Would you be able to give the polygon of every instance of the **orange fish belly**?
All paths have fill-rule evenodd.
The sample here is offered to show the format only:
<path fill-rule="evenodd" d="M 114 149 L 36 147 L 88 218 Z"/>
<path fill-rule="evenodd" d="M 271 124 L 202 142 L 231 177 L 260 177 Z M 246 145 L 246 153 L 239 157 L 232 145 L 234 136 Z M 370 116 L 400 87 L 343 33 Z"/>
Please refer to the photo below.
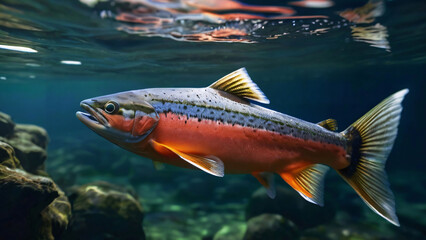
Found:
<path fill-rule="evenodd" d="M 258 172 L 287 172 L 303 168 L 313 164 L 320 163 L 328 165 L 336 169 L 346 168 L 349 164 L 345 157 L 347 152 L 341 146 L 302 139 L 265 130 L 231 124 L 205 119 L 190 118 L 172 113 L 163 113 L 157 126 L 147 141 L 154 140 L 183 152 L 200 156 L 215 156 L 223 161 L 226 173 L 240 174 Z M 156 160 L 181 167 L 193 168 L 192 166 L 170 152 L 158 152 L 152 148 L 145 155 Z"/>

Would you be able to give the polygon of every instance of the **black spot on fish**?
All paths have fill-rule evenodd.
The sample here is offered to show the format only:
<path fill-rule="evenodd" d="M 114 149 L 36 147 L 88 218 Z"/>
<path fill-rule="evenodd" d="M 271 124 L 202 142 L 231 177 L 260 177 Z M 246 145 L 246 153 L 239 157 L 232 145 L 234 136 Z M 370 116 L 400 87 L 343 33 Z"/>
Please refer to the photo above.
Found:
<path fill-rule="evenodd" d="M 201 122 L 201 118 L 198 118 L 198 122 Z"/>

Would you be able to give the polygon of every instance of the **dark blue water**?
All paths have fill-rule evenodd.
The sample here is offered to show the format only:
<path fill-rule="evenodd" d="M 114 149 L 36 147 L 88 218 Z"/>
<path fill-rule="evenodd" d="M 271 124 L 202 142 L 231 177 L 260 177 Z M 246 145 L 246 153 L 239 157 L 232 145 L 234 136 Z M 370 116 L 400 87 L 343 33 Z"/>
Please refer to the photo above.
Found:
<path fill-rule="evenodd" d="M 363 6 L 367 1 L 336 1 L 333 7 L 321 9 L 292 7 L 298 16 L 327 15 L 327 20 L 317 17 L 306 19 L 230 20 L 219 23 L 200 20 L 187 20 L 159 26 L 117 19 L 123 12 L 137 18 L 173 18 L 163 12 L 134 13 L 134 9 L 141 6 L 118 2 L 100 2 L 92 8 L 76 0 L 58 1 L 49 0 L 27 1 L 2 0 L 0 6 L 0 111 L 11 115 L 15 122 L 36 124 L 46 129 L 50 137 L 47 165 L 47 171 L 63 189 L 98 179 L 134 187 L 147 214 L 144 225 L 147 239 L 209 239 L 224 226 L 245 226 L 245 210 L 251 195 L 260 185 L 251 176 L 227 176 L 221 180 L 198 172 L 168 167 L 161 171 L 154 171 L 149 160 L 128 153 L 96 135 L 74 117 L 82 99 L 128 90 L 156 87 L 204 87 L 230 72 L 244 66 L 272 103 L 266 107 L 312 122 L 317 122 L 329 118 L 337 119 L 341 131 L 387 96 L 403 88 L 409 88 L 410 92 L 406 97 L 397 139 L 387 164 L 390 182 L 395 195 L 402 228 L 395 228 L 373 213 L 353 194 L 364 216 L 345 227 L 362 239 L 400 239 L 401 235 L 408 239 L 421 238 L 426 224 L 424 220 L 414 221 L 419 215 L 425 217 L 425 179 L 423 175 L 425 150 L 426 120 L 425 102 L 426 50 L 426 5 L 424 1 L 384 1 L 385 9 L 369 23 L 358 23 L 341 17 L 338 12 Z M 326 180 L 326 203 L 339 210 L 339 201 L 327 201 L 342 191 L 353 191 L 332 172 Z M 96 148 L 98 153 L 94 158 L 75 162 L 67 162 L 61 153 Z M 284 1 L 245 1 L 248 4 L 291 6 Z M 239 30 L 231 35 L 218 37 L 210 32 L 218 29 Z M 188 195 L 188 191 L 200 191 L 192 200 L 182 196 Z M 259 18 L 274 17 L 274 14 L 261 13 Z M 169 185 L 177 181 L 182 184 L 174 188 Z M 225 14 L 233 11 L 222 10 L 215 13 Z M 371 229 L 361 224 L 366 220 Z M 12 47 L 27 47 L 23 51 Z"/>

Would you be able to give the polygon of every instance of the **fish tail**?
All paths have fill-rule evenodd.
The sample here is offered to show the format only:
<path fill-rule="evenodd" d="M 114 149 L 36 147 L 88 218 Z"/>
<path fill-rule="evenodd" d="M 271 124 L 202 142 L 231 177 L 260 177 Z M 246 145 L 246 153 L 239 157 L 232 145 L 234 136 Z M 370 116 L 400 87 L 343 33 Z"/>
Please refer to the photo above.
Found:
<path fill-rule="evenodd" d="M 393 224 L 399 227 L 399 222 L 395 212 L 395 207 L 394 196 L 390 188 L 384 168 L 388 156 L 393 146 L 396 137 L 402 109 L 401 104 L 405 96 L 410 91 L 407 89 L 403 89 L 388 97 L 351 125 L 342 133 L 348 141 L 348 160 L 351 164 L 346 168 L 337 171 L 372 210 Z"/>

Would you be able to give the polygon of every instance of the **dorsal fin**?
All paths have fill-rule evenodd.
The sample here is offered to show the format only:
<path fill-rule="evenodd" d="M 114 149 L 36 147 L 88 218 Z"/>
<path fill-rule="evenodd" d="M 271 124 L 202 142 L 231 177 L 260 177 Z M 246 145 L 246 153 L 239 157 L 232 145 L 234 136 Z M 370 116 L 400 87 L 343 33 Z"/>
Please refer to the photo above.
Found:
<path fill-rule="evenodd" d="M 270 102 L 264 94 L 254 82 L 252 81 L 245 68 L 241 68 L 223 77 L 208 87 L 215 89 L 223 91 L 232 94 L 241 98 L 249 99 L 255 101 L 266 104 L 269 104 Z"/>
<path fill-rule="evenodd" d="M 336 131 L 338 130 L 337 121 L 334 119 L 327 119 L 323 121 L 322 121 L 316 124 L 328 130 L 332 131 Z"/>

